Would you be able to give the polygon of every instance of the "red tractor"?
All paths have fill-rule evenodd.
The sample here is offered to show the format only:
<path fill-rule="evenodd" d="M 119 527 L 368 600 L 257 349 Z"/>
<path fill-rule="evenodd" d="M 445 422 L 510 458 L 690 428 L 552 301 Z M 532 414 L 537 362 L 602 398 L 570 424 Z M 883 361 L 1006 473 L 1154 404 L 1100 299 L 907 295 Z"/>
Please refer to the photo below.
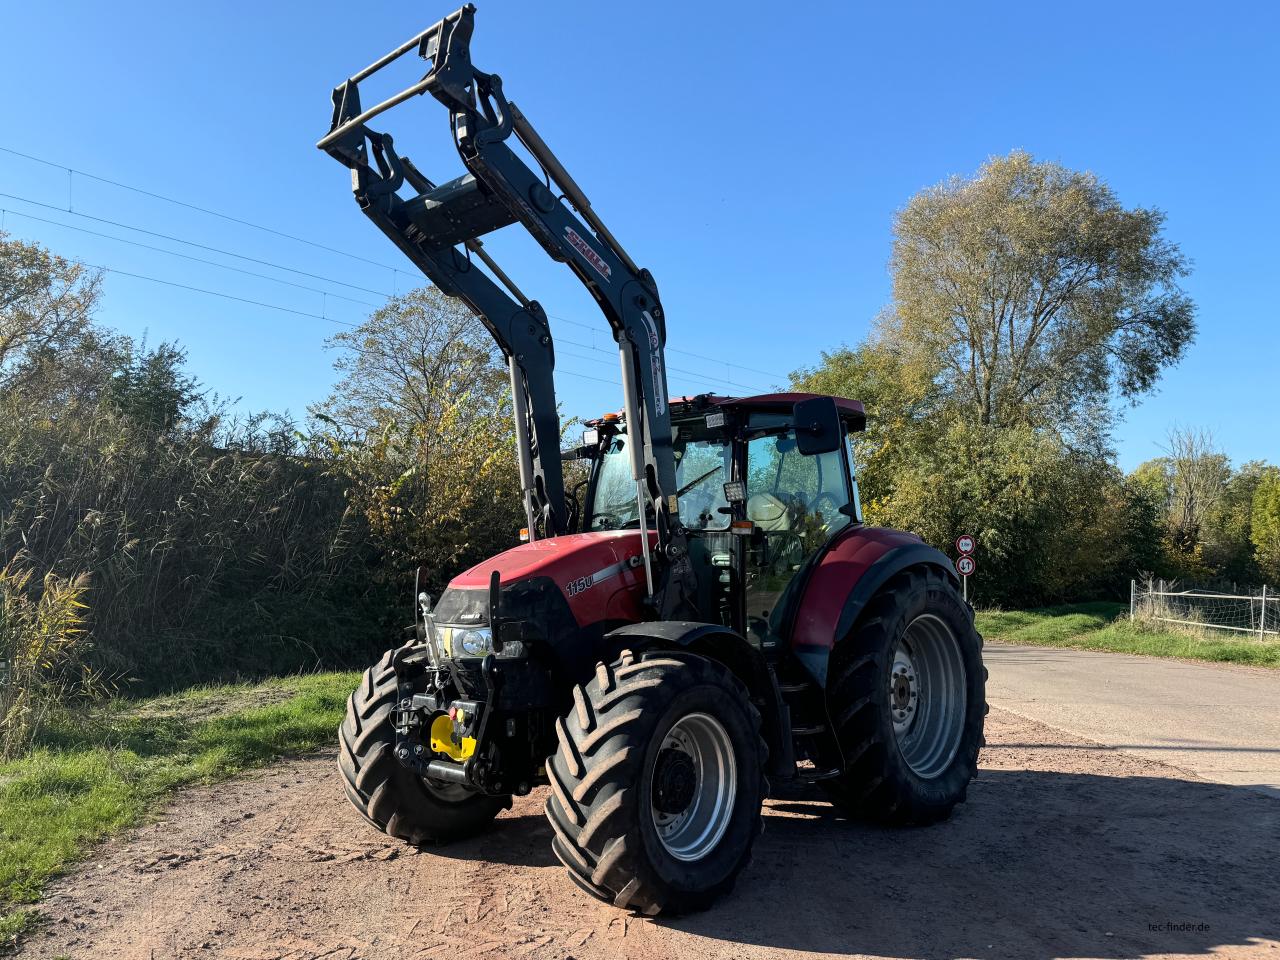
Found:
<path fill-rule="evenodd" d="M 444 292 L 466 303 L 492 333 L 510 367 L 528 540 L 457 576 L 435 603 L 420 593 L 411 639 L 367 671 L 341 725 L 339 766 L 348 798 L 374 826 L 413 844 L 449 841 L 481 830 L 517 796 L 546 783 L 554 851 L 579 887 L 597 899 L 649 914 L 700 909 L 728 890 L 749 859 L 769 781 L 815 783 L 843 810 L 893 823 L 922 824 L 944 819 L 964 797 L 983 741 L 985 673 L 978 634 L 947 557 L 912 534 L 863 525 L 849 440 L 866 424 L 862 405 L 852 400 L 798 393 L 669 398 L 665 370 L 666 317 L 653 277 L 631 259 L 494 76 L 471 66 L 474 7 L 468 4 L 334 89 L 332 128 L 318 145 L 349 168 L 361 210 Z M 528 230 L 553 259 L 567 264 L 596 300 L 620 348 L 624 410 L 590 423 L 581 446 L 563 453 L 553 384 L 554 350 L 547 318 L 484 250 L 478 237 L 516 223 Z M 368 124 L 375 116 L 422 92 L 445 104 L 465 175 L 437 186 Z M 357 84 L 412 49 L 431 63 L 423 80 L 373 108 L 361 108 Z M 562 459 L 590 463 L 584 497 L 565 496 Z"/>

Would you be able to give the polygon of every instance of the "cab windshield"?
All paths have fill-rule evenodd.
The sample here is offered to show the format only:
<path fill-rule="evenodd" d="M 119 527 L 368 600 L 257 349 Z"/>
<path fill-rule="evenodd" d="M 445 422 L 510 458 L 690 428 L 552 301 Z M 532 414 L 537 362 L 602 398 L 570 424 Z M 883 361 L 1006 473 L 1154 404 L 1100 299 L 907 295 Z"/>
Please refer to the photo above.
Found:
<path fill-rule="evenodd" d="M 689 530 L 723 530 L 729 527 L 728 503 L 724 494 L 724 485 L 730 478 L 731 445 L 718 439 L 696 440 L 677 439 L 673 445 L 680 519 Z M 613 530 L 639 526 L 636 485 L 632 477 L 626 435 L 620 433 L 608 440 L 599 464 L 591 515 L 590 530 Z"/>

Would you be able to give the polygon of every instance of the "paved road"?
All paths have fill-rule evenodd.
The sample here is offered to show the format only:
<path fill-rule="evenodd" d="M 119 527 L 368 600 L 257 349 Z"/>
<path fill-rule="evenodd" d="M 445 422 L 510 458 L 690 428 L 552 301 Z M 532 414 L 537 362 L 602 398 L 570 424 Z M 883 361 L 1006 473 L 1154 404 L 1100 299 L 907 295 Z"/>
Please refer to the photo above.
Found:
<path fill-rule="evenodd" d="M 1251 787 L 1280 797 L 1280 671 L 1116 654 L 990 643 L 984 652 L 989 671 L 988 696 L 992 705 L 1105 745 L 1180 768 L 1213 782 Z"/>

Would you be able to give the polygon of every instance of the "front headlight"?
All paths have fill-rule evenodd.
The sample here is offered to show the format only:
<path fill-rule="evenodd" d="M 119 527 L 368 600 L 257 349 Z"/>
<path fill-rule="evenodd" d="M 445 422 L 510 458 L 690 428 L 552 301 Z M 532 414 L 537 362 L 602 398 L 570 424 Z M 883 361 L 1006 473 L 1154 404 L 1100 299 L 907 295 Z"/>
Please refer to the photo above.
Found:
<path fill-rule="evenodd" d="M 453 658 L 483 658 L 493 651 L 491 627 L 476 627 L 454 626 L 438 628 L 444 655 Z M 524 643 L 517 641 L 507 641 L 498 656 L 504 659 L 515 659 L 524 657 L 525 653 Z"/>
<path fill-rule="evenodd" d="M 454 628 L 452 647 L 455 656 L 476 657 L 483 657 L 492 651 L 492 633 L 490 628 L 486 627 L 479 628 Z"/>

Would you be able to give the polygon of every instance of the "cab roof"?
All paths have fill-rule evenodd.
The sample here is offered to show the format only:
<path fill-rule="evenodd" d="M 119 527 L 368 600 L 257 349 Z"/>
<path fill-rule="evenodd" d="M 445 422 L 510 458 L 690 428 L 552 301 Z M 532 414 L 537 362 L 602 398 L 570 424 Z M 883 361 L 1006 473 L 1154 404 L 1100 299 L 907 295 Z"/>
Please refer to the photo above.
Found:
<path fill-rule="evenodd" d="M 713 407 L 730 408 L 736 410 L 770 412 L 788 412 L 798 402 L 817 398 L 824 395 L 804 392 L 782 392 L 742 397 L 732 397 L 713 394 L 673 397 L 670 402 L 673 420 L 678 420 L 685 416 L 702 412 Z M 850 430 L 859 431 L 865 429 L 866 419 L 864 406 L 860 401 L 839 397 L 832 397 L 842 418 Z M 607 415 L 609 421 L 625 420 L 624 413 Z M 605 422 L 605 417 L 586 422 L 588 426 L 597 426 Z"/>

